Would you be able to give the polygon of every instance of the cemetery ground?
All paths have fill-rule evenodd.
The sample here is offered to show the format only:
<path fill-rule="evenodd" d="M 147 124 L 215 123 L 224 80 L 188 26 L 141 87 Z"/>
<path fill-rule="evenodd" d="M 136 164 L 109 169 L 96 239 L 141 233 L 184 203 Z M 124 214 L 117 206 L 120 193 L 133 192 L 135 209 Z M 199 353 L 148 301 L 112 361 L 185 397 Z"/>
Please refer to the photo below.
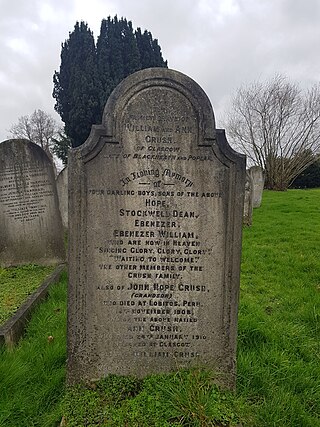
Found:
<path fill-rule="evenodd" d="M 67 420 L 66 426 L 134 426 L 138 427 L 195 426 L 236 426 L 240 421 L 243 426 L 272 427 L 320 427 L 320 313 L 320 267 L 319 246 L 320 224 L 320 189 L 310 190 L 292 190 L 285 192 L 264 192 L 262 207 L 254 210 L 253 225 L 243 229 L 243 240 L 237 364 L 237 394 L 220 392 L 212 383 L 212 373 L 200 370 L 184 371 L 167 375 L 158 375 L 139 380 L 133 378 L 111 376 L 88 388 L 79 387 L 67 392 L 65 388 L 66 332 L 66 292 L 67 276 L 65 273 L 57 285 L 52 286 L 48 300 L 37 308 L 30 322 L 25 336 L 14 350 L 0 350 L 0 427 L 58 426 L 64 413 Z M 24 268 L 17 268 L 17 277 Z"/>
<path fill-rule="evenodd" d="M 54 270 L 54 267 L 48 266 L 41 266 L 30 264 L 32 265 L 25 265 L 19 268 L 0 268 L 0 325 L 4 323 L 17 309 L 25 300 L 28 295 L 35 291 L 44 278 L 51 272 Z"/>

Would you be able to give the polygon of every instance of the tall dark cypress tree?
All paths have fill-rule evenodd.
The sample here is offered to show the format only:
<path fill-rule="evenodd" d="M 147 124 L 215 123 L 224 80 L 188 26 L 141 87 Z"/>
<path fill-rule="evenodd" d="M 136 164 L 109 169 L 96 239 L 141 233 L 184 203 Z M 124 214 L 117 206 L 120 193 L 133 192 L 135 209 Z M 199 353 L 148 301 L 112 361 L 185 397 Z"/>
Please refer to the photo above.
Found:
<path fill-rule="evenodd" d="M 97 47 L 96 51 L 97 57 L 97 62 L 98 72 L 101 84 L 101 91 L 99 94 L 100 114 L 102 112 L 105 104 L 114 87 L 116 86 L 112 72 L 111 62 L 112 54 L 112 46 L 114 45 L 113 32 L 113 21 L 111 21 L 111 17 L 109 16 L 106 21 L 104 18 L 101 23 L 100 32 L 97 42 Z"/>
<path fill-rule="evenodd" d="M 65 124 L 65 133 L 74 146 L 82 144 L 89 134 L 92 124 L 100 124 L 104 107 L 112 91 L 123 78 L 138 70 L 151 67 L 167 67 L 167 61 L 163 60 L 160 47 L 150 32 L 146 31 L 142 34 L 140 28 L 134 31 L 131 22 L 124 18 L 118 19 L 116 15 L 112 20 L 110 16 L 101 22 L 100 34 L 95 48 L 93 35 L 85 22 L 76 23 L 73 33 L 69 33 L 69 39 L 62 44 L 60 71 L 54 73 L 54 85 L 53 96 L 56 100 L 55 108 Z"/>
<path fill-rule="evenodd" d="M 140 59 L 140 55 L 131 22 L 123 18 L 119 20 L 116 15 L 113 19 L 109 17 L 101 23 L 100 35 L 97 42 L 97 59 L 99 74 L 102 84 L 103 90 L 103 94 L 100 98 L 101 108 L 103 108 L 111 92 L 121 80 L 141 68 Z"/>
<path fill-rule="evenodd" d="M 122 25 L 118 19 L 116 15 L 111 22 L 112 24 L 110 28 L 110 39 L 109 43 L 111 44 L 111 56 L 110 58 L 111 74 L 116 86 L 124 77 L 124 73 L 123 52 L 122 51 L 123 47 L 121 29 Z M 99 55 L 98 51 L 96 55 Z"/>
<path fill-rule="evenodd" d="M 140 28 L 137 28 L 135 35 L 137 42 L 138 48 L 140 53 L 141 69 L 152 67 L 167 67 L 167 61 L 164 61 L 161 53 L 161 49 L 158 43 L 157 39 L 153 39 L 152 34 L 146 30 L 142 33 Z"/>
<path fill-rule="evenodd" d="M 152 60 L 153 54 L 153 50 L 151 45 L 149 41 L 149 36 L 147 31 L 145 30 L 143 34 L 142 33 L 140 28 L 137 28 L 135 34 L 140 55 L 141 69 L 143 69 L 151 67 Z"/>
<path fill-rule="evenodd" d="M 120 23 L 120 27 L 122 42 L 122 53 L 124 69 L 123 70 L 124 78 L 131 74 L 141 69 L 140 53 L 138 48 L 136 39 L 133 30 L 131 21 L 127 21 L 126 19 L 121 19 Z"/>
<path fill-rule="evenodd" d="M 91 125 L 99 120 L 100 115 L 100 111 L 98 95 L 101 87 L 97 68 L 95 46 L 93 35 L 85 22 L 77 22 L 73 32 L 69 33 L 69 39 L 62 43 L 60 71 L 54 73 L 54 85 L 53 96 L 56 100 L 55 109 L 60 115 L 62 120 L 65 124 L 65 131 L 71 142 L 74 147 L 80 145 L 85 141 L 89 134 L 91 129 Z"/>
<path fill-rule="evenodd" d="M 158 40 L 156 39 L 152 39 L 153 58 L 153 67 L 167 67 L 167 61 L 164 61 L 162 56 L 161 49 L 158 43 Z M 151 33 L 149 33 L 151 35 L 151 39 L 152 37 Z"/>

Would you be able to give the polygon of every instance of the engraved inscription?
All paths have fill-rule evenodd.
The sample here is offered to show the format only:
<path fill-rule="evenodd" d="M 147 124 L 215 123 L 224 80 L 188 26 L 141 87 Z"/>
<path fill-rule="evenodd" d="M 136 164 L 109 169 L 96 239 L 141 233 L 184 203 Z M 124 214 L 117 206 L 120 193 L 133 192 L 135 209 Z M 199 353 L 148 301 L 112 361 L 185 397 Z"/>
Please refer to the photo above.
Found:
<path fill-rule="evenodd" d="M 0 202 L 4 208 L 4 214 L 11 219 L 22 222 L 31 221 L 41 216 L 45 211 L 47 207 L 46 199 L 53 196 L 52 184 L 50 183 L 46 172 L 36 164 L 31 164 L 25 163 L 22 169 L 16 170 L 16 166 L 9 166 L 0 171 Z"/>
<path fill-rule="evenodd" d="M 158 168 L 129 170 L 129 173 L 118 181 L 118 187 L 88 187 L 88 206 L 101 206 L 117 206 L 116 214 L 122 227 L 111 226 L 107 233 L 96 238 L 92 258 L 101 274 L 97 275 L 96 291 L 98 303 L 105 307 L 112 316 L 120 320 L 124 338 L 123 347 L 132 349 L 132 355 L 136 358 L 156 358 L 171 357 L 186 360 L 200 357 L 203 351 L 199 343 L 205 344 L 208 338 L 207 334 L 200 333 L 205 312 L 209 310 L 212 298 L 209 284 L 204 283 L 203 278 L 208 272 L 207 266 L 219 239 L 207 239 L 206 232 L 202 229 L 203 211 L 215 211 L 217 205 L 224 195 L 223 189 L 219 188 L 212 192 L 212 185 L 205 189 L 189 189 L 196 186 L 197 178 L 188 173 L 182 173 L 179 169 L 159 166 Z M 154 190 L 153 179 L 159 179 L 158 189 Z M 147 349 L 143 352 L 134 350 L 138 347 Z M 172 184 L 170 190 L 165 190 L 168 183 Z M 140 191 L 140 186 L 143 181 L 144 189 Z M 181 348 L 189 351 L 176 351 Z M 120 190 L 125 186 L 127 190 Z"/>
<path fill-rule="evenodd" d="M 169 92 L 163 105 L 158 104 L 156 95 L 151 114 L 135 114 L 136 105 L 128 106 L 123 118 L 122 135 L 123 147 L 111 154 L 115 165 L 119 164 L 120 175 L 112 175 L 112 167 L 108 178 L 88 181 L 88 206 L 90 218 L 95 218 L 98 212 L 104 212 L 113 219 L 103 233 L 89 233 L 89 240 L 93 242 L 91 262 L 98 271 L 94 274 L 96 303 L 106 307 L 108 315 L 119 320 L 118 332 L 125 338 L 122 343 L 123 351 L 127 348 L 134 358 L 169 358 L 187 360 L 200 357 L 205 360 L 208 351 L 207 340 L 213 341 L 212 331 L 208 334 L 202 334 L 210 307 L 215 307 L 215 296 L 207 281 L 211 275 L 216 280 L 222 280 L 221 273 L 223 246 L 224 225 L 220 207 L 225 194 L 222 184 L 223 169 L 211 170 L 205 181 L 199 178 L 199 164 L 212 167 L 214 160 L 211 148 L 203 148 L 200 152 L 195 142 L 198 130 L 197 119 L 191 107 L 182 99 L 175 104 L 175 111 L 170 112 L 173 94 Z M 219 226 L 211 231 L 206 229 L 207 213 L 214 213 Z M 185 348 L 189 351 L 177 352 L 177 348 Z M 216 319 L 222 314 L 217 307 Z M 97 225 L 103 221 L 102 217 L 96 220 Z M 105 159 L 112 158 L 103 153 Z M 136 351 L 137 347 L 146 351 Z"/>

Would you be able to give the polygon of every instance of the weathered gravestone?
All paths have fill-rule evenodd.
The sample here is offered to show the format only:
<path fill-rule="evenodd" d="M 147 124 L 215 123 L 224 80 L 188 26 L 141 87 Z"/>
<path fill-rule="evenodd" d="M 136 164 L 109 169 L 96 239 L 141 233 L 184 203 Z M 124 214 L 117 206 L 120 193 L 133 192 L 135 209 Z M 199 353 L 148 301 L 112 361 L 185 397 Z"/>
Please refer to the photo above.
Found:
<path fill-rule="evenodd" d="M 61 170 L 56 179 L 56 183 L 59 202 L 59 206 L 62 219 L 62 221 L 64 229 L 68 229 L 68 170 L 66 166 L 63 170 Z"/>
<path fill-rule="evenodd" d="M 261 206 L 264 186 L 264 174 L 263 169 L 259 166 L 253 166 L 249 168 L 249 170 L 252 180 L 252 206 L 253 208 L 257 208 Z"/>
<path fill-rule="evenodd" d="M 248 226 L 252 226 L 253 206 L 252 202 L 253 196 L 253 184 L 251 175 L 249 170 L 246 171 L 245 188 L 244 204 L 243 217 L 243 224 Z"/>
<path fill-rule="evenodd" d="M 216 132 L 212 108 L 206 94 L 192 79 L 172 70 L 156 68 L 140 71 L 128 77 L 115 90 L 109 99 L 104 112 L 102 125 L 94 127 L 85 145 L 71 151 L 69 159 L 69 210 L 73 212 L 73 220 L 69 225 L 69 235 L 68 374 L 69 382 L 97 379 L 110 373 L 143 376 L 153 373 L 168 371 L 183 367 L 204 366 L 219 370 L 222 374 L 220 381 L 229 386 L 234 386 L 241 240 L 245 169 L 245 158 L 232 150 L 226 141 L 223 131 Z"/>
<path fill-rule="evenodd" d="M 63 240 L 63 229 L 58 205 L 58 201 L 52 164 L 44 151 L 37 145 L 27 140 L 8 140 L 0 143 L 0 265 L 4 267 L 29 263 L 48 265 L 62 262 L 66 259 Z"/>

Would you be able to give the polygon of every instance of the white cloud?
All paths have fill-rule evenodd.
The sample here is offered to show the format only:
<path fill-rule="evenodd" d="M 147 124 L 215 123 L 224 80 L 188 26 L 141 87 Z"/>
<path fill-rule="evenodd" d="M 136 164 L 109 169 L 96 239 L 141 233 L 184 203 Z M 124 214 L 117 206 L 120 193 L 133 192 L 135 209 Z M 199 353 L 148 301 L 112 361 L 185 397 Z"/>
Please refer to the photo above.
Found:
<path fill-rule="evenodd" d="M 24 2 L 17 0 L 1 0 L 0 33 L 1 62 L 0 79 L 0 140 L 6 139 L 6 130 L 22 115 L 31 114 L 37 107 L 53 114 L 52 79 L 54 70 L 59 68 L 61 44 L 68 36 L 77 20 L 86 20 L 97 38 L 102 18 L 112 15 L 124 16 L 133 22 L 133 26 L 149 30 L 157 38 L 170 67 L 183 72 L 196 80 L 208 94 L 218 118 L 232 92 L 242 84 L 260 78 L 267 77 L 277 72 L 282 72 L 308 86 L 319 80 L 320 59 L 317 53 L 317 42 L 320 38 L 320 2 L 316 0 L 164 0 L 65 0 L 31 0 Z"/>

